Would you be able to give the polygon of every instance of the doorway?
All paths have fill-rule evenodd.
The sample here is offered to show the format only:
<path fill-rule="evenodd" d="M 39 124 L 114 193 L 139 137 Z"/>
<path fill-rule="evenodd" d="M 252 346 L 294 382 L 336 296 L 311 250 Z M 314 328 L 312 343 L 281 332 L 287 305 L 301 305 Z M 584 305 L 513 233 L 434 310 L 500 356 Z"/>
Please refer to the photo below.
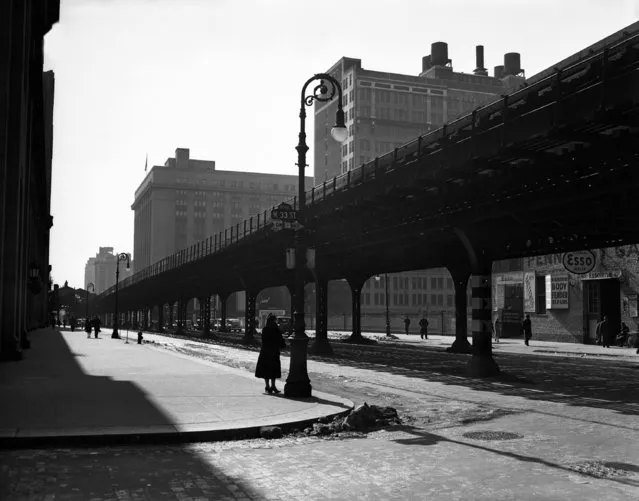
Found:
<path fill-rule="evenodd" d="M 587 334 L 584 338 L 584 342 L 594 344 L 596 339 L 596 326 L 603 316 L 607 316 L 610 333 L 613 337 L 619 332 L 621 320 L 620 289 L 620 283 L 618 279 L 605 279 L 603 280 L 590 280 L 584 281 L 584 330 Z"/>

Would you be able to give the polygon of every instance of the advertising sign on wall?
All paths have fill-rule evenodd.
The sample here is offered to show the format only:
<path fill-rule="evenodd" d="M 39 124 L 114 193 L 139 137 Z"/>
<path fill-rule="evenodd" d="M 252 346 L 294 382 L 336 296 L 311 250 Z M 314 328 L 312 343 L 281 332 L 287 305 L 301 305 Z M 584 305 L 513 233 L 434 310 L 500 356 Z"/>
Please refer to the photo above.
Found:
<path fill-rule="evenodd" d="M 546 291 L 545 289 L 546 297 L 546 309 L 569 309 L 569 291 L 568 289 L 569 279 L 567 275 L 546 275 L 545 279 Z"/>
<path fill-rule="evenodd" d="M 536 310 L 535 304 L 536 290 L 536 278 L 534 272 L 526 272 L 524 275 L 524 312 L 535 312 Z"/>
<path fill-rule="evenodd" d="M 566 252 L 563 256 L 562 261 L 566 270 L 572 273 L 579 274 L 583 274 L 588 273 L 593 270 L 596 264 L 596 256 L 591 250 L 581 250 L 579 251 Z"/>

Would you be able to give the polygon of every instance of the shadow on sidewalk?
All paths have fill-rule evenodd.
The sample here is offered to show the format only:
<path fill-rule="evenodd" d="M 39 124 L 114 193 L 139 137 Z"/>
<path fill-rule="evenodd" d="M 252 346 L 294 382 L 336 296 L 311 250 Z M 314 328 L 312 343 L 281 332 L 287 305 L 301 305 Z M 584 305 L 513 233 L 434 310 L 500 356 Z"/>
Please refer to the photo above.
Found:
<path fill-rule="evenodd" d="M 615 477 L 614 475 L 606 476 L 601 476 L 601 469 L 588 469 L 586 464 L 586 468 L 578 468 L 579 465 L 575 464 L 572 468 L 568 465 L 564 465 L 546 460 L 538 457 L 529 456 L 514 452 L 505 451 L 485 445 L 456 440 L 432 433 L 421 430 L 411 426 L 402 426 L 397 430 L 401 430 L 414 436 L 414 438 L 400 439 L 392 440 L 396 443 L 409 446 L 429 446 L 444 442 L 477 449 L 499 455 L 522 462 L 539 464 L 554 469 L 560 470 L 567 473 L 579 474 L 593 478 L 603 478 L 633 487 L 639 487 L 639 480 L 631 478 Z M 616 475 L 623 475 L 627 473 L 635 473 L 639 472 L 639 466 L 633 464 L 618 462 L 604 462 L 600 464 L 610 470 L 616 470 Z"/>
<path fill-rule="evenodd" d="M 0 430 L 4 431 L 0 443 L 0 449 L 28 448 L 32 451 L 22 451 L 14 462 L 36 456 L 42 447 L 80 447 L 76 455 L 77 469 L 67 485 L 57 487 L 57 494 L 77 494 L 73 489 L 76 485 L 89 486 L 104 484 L 105 477 L 109 486 L 121 476 L 122 484 L 137 483 L 136 487 L 148 487 L 138 478 L 132 478 L 121 466 L 122 458 L 109 456 L 109 446 L 94 453 L 84 452 L 82 448 L 98 445 L 135 444 L 145 440 L 142 435 L 128 435 L 130 428 L 142 430 L 154 427 L 169 430 L 173 424 L 170 417 L 152 403 L 136 385 L 127 381 L 116 381 L 109 377 L 89 375 L 85 373 L 59 331 L 46 328 L 30 333 L 32 347 L 23 361 L 0 364 L 0 400 L 6 404 L 0 414 Z M 169 473 L 154 479 L 153 488 L 156 496 L 171 492 L 171 484 L 177 481 L 181 483 L 190 477 L 208 477 L 210 482 L 219 484 L 217 492 L 221 497 L 231 495 L 225 485 L 233 483 L 241 485 L 243 491 L 251 493 L 251 487 L 242 484 L 241 479 L 228 477 L 186 446 L 173 445 L 174 456 L 168 459 L 136 452 L 145 448 L 126 449 L 133 468 L 146 468 L 153 477 L 155 471 Z M 7 465 L 2 471 L 2 492 L 18 479 L 11 476 L 11 466 Z M 109 338 L 86 340 L 92 343 L 111 343 Z M 8 430 L 17 430 L 18 438 L 7 438 Z M 98 454 L 104 458 L 98 463 L 88 454 Z M 6 450 L 0 454 L 5 457 L 12 454 Z M 64 436 L 70 430 L 72 436 Z M 43 431 L 47 436 L 39 437 Z M 90 352 L 85 357 L 92 358 Z"/>

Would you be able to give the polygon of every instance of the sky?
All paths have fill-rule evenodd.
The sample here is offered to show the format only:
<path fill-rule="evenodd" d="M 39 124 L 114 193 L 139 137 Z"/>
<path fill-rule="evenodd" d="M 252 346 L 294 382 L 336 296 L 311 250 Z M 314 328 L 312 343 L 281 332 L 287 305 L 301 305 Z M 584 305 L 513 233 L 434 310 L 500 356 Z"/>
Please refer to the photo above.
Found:
<path fill-rule="evenodd" d="M 321 0 L 61 0 L 60 20 L 45 37 L 45 70 L 55 71 L 54 135 L 50 259 L 54 282 L 83 288 L 85 263 L 103 246 L 120 253 L 133 251 L 134 193 L 143 179 L 146 157 L 149 165 L 162 165 L 179 148 L 189 148 L 192 159 L 216 160 L 216 169 L 287 174 L 295 174 L 300 95 L 304 82 L 314 74 L 327 70 L 342 57 L 360 58 L 365 69 L 417 75 L 433 41 L 447 41 L 454 70 L 471 73 L 475 66 L 475 45 L 485 45 L 485 65 L 489 70 L 502 63 L 505 52 L 519 52 L 527 77 L 542 70 L 639 19 L 639 0 Z M 312 111 L 307 118 L 308 145 L 313 145 Z M 310 151 L 308 175 L 314 173 Z"/>

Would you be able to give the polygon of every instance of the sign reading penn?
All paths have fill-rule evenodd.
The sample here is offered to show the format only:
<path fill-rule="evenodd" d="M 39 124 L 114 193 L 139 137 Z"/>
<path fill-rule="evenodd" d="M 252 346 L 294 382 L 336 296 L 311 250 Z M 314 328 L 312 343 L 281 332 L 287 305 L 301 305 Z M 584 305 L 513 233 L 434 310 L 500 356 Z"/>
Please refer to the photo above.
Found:
<path fill-rule="evenodd" d="M 564 268 L 568 271 L 575 274 L 586 274 L 593 270 L 596 264 L 596 256 L 591 250 L 582 250 L 578 251 L 566 252 L 563 256 L 562 261 Z"/>

